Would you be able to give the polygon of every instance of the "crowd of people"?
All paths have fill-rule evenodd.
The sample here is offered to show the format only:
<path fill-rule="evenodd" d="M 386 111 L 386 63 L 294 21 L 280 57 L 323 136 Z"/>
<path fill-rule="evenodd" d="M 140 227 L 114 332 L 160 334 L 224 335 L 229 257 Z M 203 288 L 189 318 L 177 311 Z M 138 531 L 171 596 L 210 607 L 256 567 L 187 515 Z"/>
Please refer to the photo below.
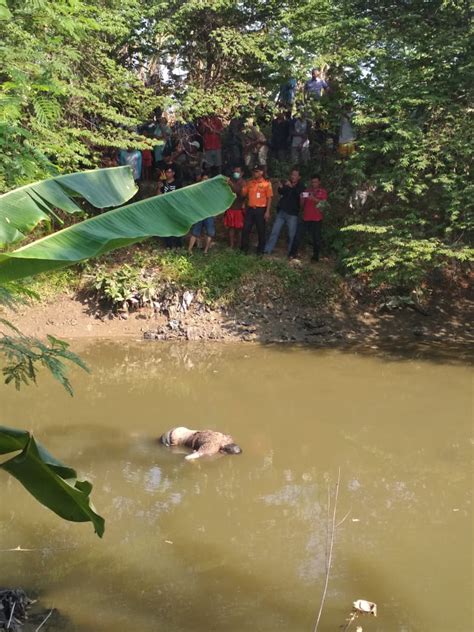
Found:
<path fill-rule="evenodd" d="M 246 183 L 242 177 L 242 169 L 235 167 L 229 183 L 236 196 L 234 203 L 225 213 L 224 224 L 228 229 L 230 246 L 235 247 L 240 244 L 240 248 L 244 253 L 248 253 L 251 233 L 255 225 L 257 236 L 257 255 L 271 255 L 277 243 L 282 229 L 286 224 L 287 230 L 287 254 L 290 259 L 297 258 L 309 232 L 311 236 L 313 250 L 312 261 L 318 261 L 320 256 L 323 213 L 322 202 L 326 202 L 328 195 L 326 189 L 321 186 L 320 176 L 315 174 L 311 178 L 309 186 L 304 186 L 299 168 L 294 167 L 286 180 L 280 180 L 278 190 L 279 198 L 276 207 L 276 213 L 268 241 L 266 228 L 271 216 L 273 193 L 272 183 L 265 177 L 263 168 L 259 165 L 255 165 L 251 179 Z"/>
<path fill-rule="evenodd" d="M 245 253 L 249 253 L 250 238 L 255 225 L 257 237 L 257 255 L 270 255 L 277 244 L 282 228 L 287 225 L 287 254 L 290 259 L 296 259 L 309 233 L 311 237 L 313 250 L 312 261 L 318 261 L 320 256 L 323 214 L 322 203 L 326 201 L 328 196 L 326 189 L 321 186 L 320 175 L 313 175 L 308 186 L 303 185 L 299 168 L 294 166 L 286 180 L 280 180 L 277 190 L 279 197 L 276 207 L 276 215 L 267 241 L 267 226 L 270 220 L 273 198 L 273 187 L 271 182 L 265 175 L 264 167 L 257 164 L 252 168 L 252 178 L 245 180 L 242 165 L 235 165 L 227 182 L 236 196 L 232 204 L 224 213 L 224 226 L 228 230 L 229 246 L 233 249 L 238 248 Z M 216 234 L 216 230 L 214 217 L 209 217 L 192 226 L 188 246 L 188 253 L 192 252 L 198 241 L 202 240 L 203 253 L 207 254 Z M 163 170 L 164 180 L 159 180 L 156 193 L 160 195 L 175 191 L 185 186 L 177 177 L 174 165 L 170 163 Z M 183 248 L 183 238 L 170 236 L 163 239 L 166 248 Z M 209 178 L 209 173 L 203 170 L 194 181 L 199 182 Z"/>
<path fill-rule="evenodd" d="M 255 225 L 258 239 L 257 254 L 272 254 L 282 229 L 286 224 L 288 235 L 288 256 L 294 258 L 310 233 L 313 246 L 313 259 L 318 260 L 320 255 L 323 208 L 327 195 L 318 175 L 313 175 L 307 187 L 302 184 L 301 168 L 308 172 L 316 157 L 320 158 L 329 151 L 336 149 L 340 157 L 348 157 L 355 149 L 355 136 L 351 123 L 350 107 L 341 109 L 338 133 L 331 132 L 318 117 L 312 116 L 312 103 L 319 101 L 329 86 L 317 69 L 313 69 L 311 77 L 304 85 L 302 102 L 295 106 L 296 82 L 291 80 L 281 87 L 276 110 L 272 117 L 262 105 L 252 117 L 234 117 L 226 124 L 216 115 L 205 116 L 196 121 L 172 122 L 164 113 L 142 126 L 140 132 L 150 140 L 150 148 L 145 150 L 123 149 L 118 152 L 115 164 L 131 166 L 136 181 L 156 182 L 155 194 L 165 194 L 192 183 L 223 173 L 229 175 L 229 183 L 236 196 L 233 206 L 225 213 L 224 224 L 228 231 L 230 247 L 248 252 L 250 236 Z M 266 235 L 271 211 L 273 195 L 272 185 L 267 176 L 269 158 L 282 164 L 288 163 L 294 165 L 286 179 L 279 181 L 275 220 L 268 241 Z M 204 252 L 207 253 L 216 233 L 213 217 L 193 226 L 188 247 L 190 253 L 200 238 L 204 238 Z M 181 238 L 170 237 L 165 240 L 166 246 L 170 248 L 183 246 Z M 251 179 L 245 180 L 245 174 L 251 175 Z"/>

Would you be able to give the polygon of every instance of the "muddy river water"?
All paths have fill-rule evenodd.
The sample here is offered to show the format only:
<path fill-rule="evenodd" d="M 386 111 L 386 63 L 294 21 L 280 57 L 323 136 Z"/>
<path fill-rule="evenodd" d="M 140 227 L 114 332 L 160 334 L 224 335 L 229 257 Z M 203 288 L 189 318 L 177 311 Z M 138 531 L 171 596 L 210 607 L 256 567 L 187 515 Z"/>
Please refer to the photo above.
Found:
<path fill-rule="evenodd" d="M 90 524 L 65 523 L 35 502 L 17 482 L 1 471 L 0 542 L 0 586 L 21 586 L 38 596 L 45 608 L 58 608 L 63 621 L 44 629 L 76 632 L 157 631 L 312 632 L 326 575 L 328 483 L 332 490 L 340 467 L 341 479 L 337 508 L 338 521 L 349 514 L 337 530 L 325 606 L 318 631 L 339 631 L 357 598 L 377 602 L 378 618 L 360 618 L 348 630 L 418 632 L 470 632 L 472 628 L 472 371 L 460 358 L 432 360 L 423 351 L 406 355 L 280 347 L 101 342 L 74 344 L 93 372 L 73 371 L 74 397 L 70 398 L 51 378 L 42 375 L 39 387 L 29 387 L 19 394 L 9 387 L 0 386 L 1 424 L 30 429 L 58 457 L 94 481 L 93 500 L 107 524 L 103 541 L 96 537 Z M 244 451 L 241 456 L 225 456 L 204 462 L 189 462 L 157 444 L 156 437 L 173 425 L 216 428 L 233 435 Z"/>

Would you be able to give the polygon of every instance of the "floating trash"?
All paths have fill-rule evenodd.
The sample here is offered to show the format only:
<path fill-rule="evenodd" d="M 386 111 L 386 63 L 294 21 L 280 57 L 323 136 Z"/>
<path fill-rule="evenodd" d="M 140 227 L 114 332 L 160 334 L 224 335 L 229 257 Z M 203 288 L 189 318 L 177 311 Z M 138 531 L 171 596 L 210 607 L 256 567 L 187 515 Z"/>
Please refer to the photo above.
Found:
<path fill-rule="evenodd" d="M 0 589 L 0 629 L 12 632 L 19 632 L 28 617 L 28 611 L 31 605 L 35 602 L 29 598 L 23 590 L 19 589 Z"/>
<path fill-rule="evenodd" d="M 365 614 L 369 614 L 377 617 L 377 605 L 374 603 L 366 600 L 360 599 L 353 602 L 353 609 L 359 613 Z"/>

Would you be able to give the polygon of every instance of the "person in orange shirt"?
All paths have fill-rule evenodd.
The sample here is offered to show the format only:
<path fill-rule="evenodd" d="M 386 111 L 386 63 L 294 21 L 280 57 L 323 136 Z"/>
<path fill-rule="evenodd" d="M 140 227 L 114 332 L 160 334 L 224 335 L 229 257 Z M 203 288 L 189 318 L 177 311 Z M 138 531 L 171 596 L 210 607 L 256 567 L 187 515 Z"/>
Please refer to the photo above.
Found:
<path fill-rule="evenodd" d="M 264 171 L 262 166 L 258 165 L 253 168 L 253 178 L 248 182 L 247 189 L 248 202 L 242 234 L 241 249 L 244 253 L 248 253 L 250 235 L 254 224 L 256 225 L 258 237 L 257 254 L 262 255 L 264 251 L 266 223 L 270 217 L 270 208 L 273 194 L 271 182 L 264 178 Z"/>

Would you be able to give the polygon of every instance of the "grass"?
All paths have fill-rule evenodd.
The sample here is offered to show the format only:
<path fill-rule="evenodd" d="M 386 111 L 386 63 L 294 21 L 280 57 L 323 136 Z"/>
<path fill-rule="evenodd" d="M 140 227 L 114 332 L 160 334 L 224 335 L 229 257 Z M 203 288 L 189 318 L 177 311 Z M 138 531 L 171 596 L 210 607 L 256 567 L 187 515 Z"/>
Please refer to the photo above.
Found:
<path fill-rule="evenodd" d="M 40 300 L 49 300 L 60 294 L 68 292 L 73 292 L 77 290 L 81 280 L 81 269 L 79 265 L 74 267 L 50 272 L 33 277 L 28 281 L 28 289 L 37 294 Z"/>
<path fill-rule="evenodd" d="M 326 264 L 312 265 L 306 262 L 300 267 L 289 265 L 285 257 L 281 259 L 246 255 L 238 251 L 215 248 L 207 256 L 196 250 L 191 256 L 187 252 L 158 249 L 152 242 L 104 256 L 96 261 L 36 277 L 31 281 L 31 288 L 43 299 L 48 300 L 61 293 L 81 290 L 96 291 L 101 279 L 112 281 L 118 297 L 126 295 L 138 278 L 145 279 L 157 286 L 165 283 L 173 283 L 184 289 L 200 290 L 204 301 L 211 305 L 222 305 L 245 301 L 254 296 L 254 300 L 277 299 L 292 301 L 302 306 L 319 306 L 327 302 L 336 294 L 341 282 L 337 274 Z"/>
<path fill-rule="evenodd" d="M 176 251 L 172 251 L 136 252 L 130 264 L 154 270 L 165 280 L 187 288 L 201 290 L 206 301 L 210 303 L 230 303 L 244 298 L 246 290 L 255 285 L 267 289 L 306 305 L 318 305 L 327 300 L 336 293 L 340 278 L 324 265 L 314 266 L 307 264 L 300 268 L 289 265 L 286 259 L 273 259 L 244 254 L 226 249 L 205 255 L 198 251 L 190 255 Z"/>

